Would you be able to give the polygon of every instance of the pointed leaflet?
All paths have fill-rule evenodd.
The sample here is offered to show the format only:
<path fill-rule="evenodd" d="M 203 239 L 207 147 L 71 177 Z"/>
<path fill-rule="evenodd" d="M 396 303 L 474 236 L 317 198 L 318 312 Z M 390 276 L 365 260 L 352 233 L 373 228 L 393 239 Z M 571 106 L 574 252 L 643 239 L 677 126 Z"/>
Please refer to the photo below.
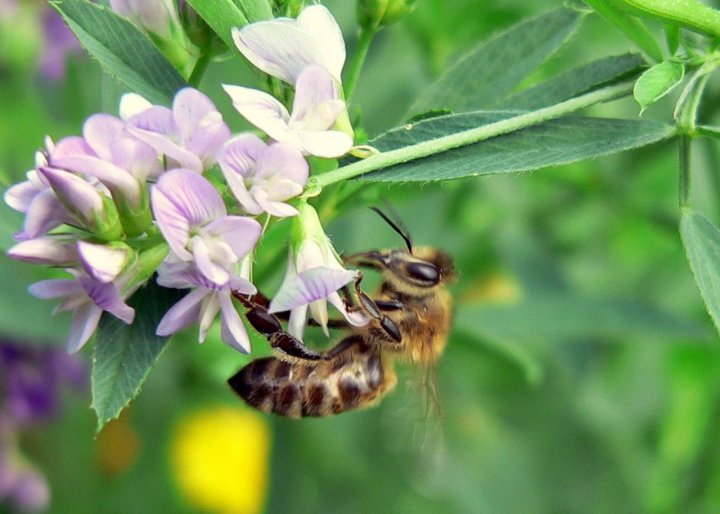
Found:
<path fill-rule="evenodd" d="M 716 326 L 720 331 L 720 230 L 701 214 L 686 208 L 681 213 L 680 231 L 684 247 L 696 282 L 703 298 L 708 312 L 712 318 Z"/>
<path fill-rule="evenodd" d="M 435 181 L 473 176 L 534 170 L 543 167 L 566 164 L 647 145 L 672 136 L 674 132 L 673 126 L 653 121 L 575 117 L 568 116 L 431 156 L 400 164 L 360 176 L 359 180 L 388 182 Z M 487 111 L 438 117 L 394 129 L 369 143 L 382 152 L 410 146 L 474 128 L 511 118 L 519 113 L 506 111 Z"/>
<path fill-rule="evenodd" d="M 105 315 L 101 320 L 97 334 L 94 351 L 92 373 L 92 407 L 96 412 L 98 420 L 97 431 L 101 430 L 107 422 L 117 417 L 120 413 L 138 393 L 150 370 L 169 341 L 169 338 L 156 336 L 155 332 L 162 315 L 183 295 L 184 291 L 162 288 L 151 282 L 136 293 L 128 303 L 136 309 L 136 317 L 132 325 L 128 325 L 113 317 Z"/>
<path fill-rule="evenodd" d="M 143 96 L 154 103 L 169 104 L 177 91 L 187 86 L 183 78 L 153 44 L 150 39 L 129 21 L 117 15 L 107 8 L 82 0 L 64 0 L 52 4 L 62 15 L 82 44 L 107 72 L 122 82 L 131 90 Z"/>
<path fill-rule="evenodd" d="M 602 58 L 550 78 L 536 85 L 521 91 L 506 98 L 497 105 L 497 109 L 526 110 L 537 109 L 558 103 L 593 90 L 596 88 L 638 76 L 646 66 L 646 62 L 640 54 L 627 54 Z"/>
<path fill-rule="evenodd" d="M 635 84 L 633 92 L 635 99 L 641 107 L 641 112 L 674 89 L 683 80 L 685 70 L 683 64 L 679 62 L 668 61 L 664 61 L 653 66 L 644 72 L 638 79 Z"/>
<path fill-rule="evenodd" d="M 413 114 L 435 109 L 448 109 L 458 112 L 476 110 L 493 106 L 501 99 L 512 92 L 519 83 L 555 52 L 574 31 L 583 15 L 578 12 L 563 8 L 559 8 L 523 23 L 518 24 L 501 34 L 475 48 L 461 58 L 432 84 L 414 103 L 409 112 Z"/>

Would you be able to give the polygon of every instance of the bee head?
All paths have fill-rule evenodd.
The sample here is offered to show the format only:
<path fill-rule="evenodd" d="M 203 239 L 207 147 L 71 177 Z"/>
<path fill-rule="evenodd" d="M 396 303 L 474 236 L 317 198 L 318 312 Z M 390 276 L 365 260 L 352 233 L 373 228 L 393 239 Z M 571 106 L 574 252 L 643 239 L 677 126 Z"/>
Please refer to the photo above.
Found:
<path fill-rule="evenodd" d="M 402 238 L 408 250 L 398 249 L 382 252 L 368 252 L 365 257 L 371 257 L 374 266 L 383 270 L 387 280 L 394 284 L 397 290 L 410 294 L 425 294 L 431 289 L 437 286 L 454 280 L 456 274 L 452 258 L 445 252 L 436 248 L 428 247 L 413 247 L 412 239 L 406 227 L 400 222 L 392 219 L 377 207 L 372 207 Z"/>

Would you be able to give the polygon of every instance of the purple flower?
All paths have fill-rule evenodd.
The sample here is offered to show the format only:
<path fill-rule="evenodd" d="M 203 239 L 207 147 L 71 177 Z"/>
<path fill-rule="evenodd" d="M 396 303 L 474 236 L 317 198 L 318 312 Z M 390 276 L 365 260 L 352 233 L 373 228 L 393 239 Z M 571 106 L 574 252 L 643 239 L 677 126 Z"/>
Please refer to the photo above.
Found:
<path fill-rule="evenodd" d="M 279 101 L 266 93 L 256 90 L 239 86 L 223 85 L 224 89 L 232 99 L 234 107 L 251 123 L 265 132 L 276 141 L 289 143 L 295 146 L 305 154 L 329 158 L 339 157 L 347 153 L 353 145 L 352 137 L 344 131 L 333 129 L 337 119 L 346 113 L 346 104 L 340 97 L 337 85 L 325 68 L 316 65 L 305 68 L 298 77 L 292 115 L 286 109 Z"/>
<path fill-rule="evenodd" d="M 46 7 L 43 11 L 42 27 L 45 40 L 41 57 L 38 63 L 40 72 L 44 79 L 55 82 L 61 81 L 65 78 L 67 56 L 71 54 L 81 54 L 83 50 L 79 42 L 60 15 L 54 8 Z"/>
<path fill-rule="evenodd" d="M 289 332 L 300 339 L 304 331 L 308 310 L 315 321 L 319 323 L 327 335 L 328 310 L 327 305 L 328 300 L 354 326 L 364 326 L 369 320 L 361 311 L 349 311 L 337 290 L 357 278 L 357 272 L 344 269 L 329 239 L 323 231 L 315 210 L 305 202 L 301 202 L 299 206 L 300 216 L 294 219 L 293 234 L 300 234 L 300 240 L 293 241 L 285 277 L 280 289 L 270 302 L 270 313 L 290 311 Z"/>
<path fill-rule="evenodd" d="M 180 167 L 200 173 L 217 162 L 215 157 L 217 152 L 230 137 L 230 131 L 214 104 L 207 96 L 192 88 L 185 88 L 177 93 L 174 100 L 172 110 L 162 106 L 152 106 L 143 110 L 137 97 L 132 97 L 132 109 L 121 105 L 121 111 L 136 113 L 127 119 L 133 134 L 167 157 L 171 162 L 170 167 Z"/>
<path fill-rule="evenodd" d="M 23 429 L 47 420 L 56 415 L 60 405 L 62 386 L 69 384 L 78 389 L 86 386 L 88 370 L 80 360 L 57 348 L 25 344 L 0 339 L 0 438 L 0 504 L 8 505 L 16 512 L 46 511 L 50 498 L 50 492 L 45 478 L 28 460 L 22 453 L 18 443 Z"/>
<path fill-rule="evenodd" d="M 66 269 L 75 278 L 71 279 L 53 279 L 41 281 L 31 285 L 29 289 L 30 293 L 40 298 L 46 299 L 63 298 L 61 303 L 55 310 L 53 314 L 64 311 L 73 311 L 73 316 L 70 333 L 68 337 L 67 348 L 69 353 L 74 353 L 80 350 L 95 332 L 103 311 L 106 311 L 128 324 L 133 322 L 135 314 L 134 309 L 127 305 L 123 300 L 131 295 L 132 290 L 126 291 L 121 294 L 123 284 L 118 282 L 107 282 L 97 279 L 86 271 Z"/>
<path fill-rule="evenodd" d="M 296 19 L 282 18 L 249 24 L 241 29 L 233 29 L 232 34 L 235 44 L 244 56 L 254 65 L 263 71 L 294 85 L 305 68 L 312 65 L 319 65 L 325 68 L 337 83 L 341 84 L 341 73 L 346 55 L 343 37 L 339 27 L 330 12 L 323 5 L 312 5 L 304 9 Z"/>
<path fill-rule="evenodd" d="M 234 269 L 253 248 L 261 233 L 260 223 L 250 218 L 235 216 L 227 216 L 226 208 L 218 192 L 209 181 L 202 176 L 190 170 L 176 169 L 163 174 L 151 193 L 152 207 L 159 227 L 174 254 L 185 263 L 193 262 L 206 279 L 219 286 L 223 286 L 232 278 Z"/>
<path fill-rule="evenodd" d="M 156 333 L 161 336 L 167 336 L 195 323 L 199 324 L 199 342 L 204 342 L 208 331 L 219 311 L 221 315 L 221 337 L 225 343 L 243 353 L 250 353 L 250 341 L 242 321 L 232 301 L 232 291 L 247 295 L 256 294 L 256 288 L 244 276 L 234 275 L 221 286 L 208 279 L 194 263 L 186 263 L 179 261 L 171 261 L 162 265 L 158 270 L 158 284 L 165 287 L 185 289 L 192 288 L 191 292 L 169 309 L 158 325 Z"/>
<path fill-rule="evenodd" d="M 53 347 L 44 347 L 7 341 L 0 341 L 0 390 L 6 392 L 0 400 L 0 418 L 4 412 L 13 425 L 19 426 L 47 420 L 57 413 L 60 401 L 61 386 L 67 384 L 77 388 L 83 388 L 86 384 L 87 370 L 81 361 L 61 350 Z"/>
<path fill-rule="evenodd" d="M 288 143 L 275 143 L 268 145 L 255 135 L 245 134 L 230 140 L 223 148 L 218 156 L 218 161 L 229 186 L 242 206 L 248 213 L 256 215 L 265 212 L 279 217 L 294 216 L 299 211 L 283 202 L 300 194 L 307 181 L 309 172 L 308 164 L 298 149 Z"/>

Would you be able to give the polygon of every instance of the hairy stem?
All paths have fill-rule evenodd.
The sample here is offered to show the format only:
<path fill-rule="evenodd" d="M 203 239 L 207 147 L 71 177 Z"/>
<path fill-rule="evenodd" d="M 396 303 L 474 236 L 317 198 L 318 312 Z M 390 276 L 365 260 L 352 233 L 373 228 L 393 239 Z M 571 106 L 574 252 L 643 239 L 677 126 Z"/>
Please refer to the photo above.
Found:
<path fill-rule="evenodd" d="M 311 178 L 308 183 L 304 197 L 317 196 L 326 186 L 380 169 L 422 158 L 481 141 L 500 135 L 509 133 L 553 119 L 599 102 L 610 100 L 629 94 L 632 90 L 634 81 L 626 81 L 621 83 L 602 88 L 548 107 L 525 113 L 493 123 L 393 150 L 375 154 L 367 158 Z"/>
<path fill-rule="evenodd" d="M 690 174 L 690 148 L 691 138 L 687 135 L 680 135 L 678 139 L 679 143 L 679 204 L 681 208 L 689 206 Z"/>

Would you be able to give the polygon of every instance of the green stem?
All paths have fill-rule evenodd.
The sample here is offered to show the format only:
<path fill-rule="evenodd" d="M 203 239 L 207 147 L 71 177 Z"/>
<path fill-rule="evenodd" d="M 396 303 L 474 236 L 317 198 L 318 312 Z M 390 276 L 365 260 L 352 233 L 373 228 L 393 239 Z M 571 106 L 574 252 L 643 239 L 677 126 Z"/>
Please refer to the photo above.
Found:
<path fill-rule="evenodd" d="M 478 142 L 500 135 L 509 133 L 553 119 L 599 102 L 606 101 L 629 94 L 632 90 L 634 81 L 626 81 L 621 83 L 605 87 L 554 105 L 485 125 L 390 151 L 379 153 L 329 172 L 313 177 L 309 180 L 304 197 L 317 196 L 326 186 L 380 169 L 407 162 Z"/>
<path fill-rule="evenodd" d="M 681 135 L 679 138 L 679 204 L 681 208 L 689 206 L 690 186 L 690 146 L 691 138 L 687 135 Z"/>
<path fill-rule="evenodd" d="M 201 80 L 208 66 L 212 59 L 212 52 L 203 52 L 198 59 L 195 64 L 188 80 L 189 84 L 194 87 L 198 87 Z"/>
<path fill-rule="evenodd" d="M 344 81 L 344 89 L 345 99 L 349 102 L 355 87 L 368 52 L 371 43 L 378 30 L 377 28 L 366 27 L 361 28 L 356 48 L 354 54 Z"/>

